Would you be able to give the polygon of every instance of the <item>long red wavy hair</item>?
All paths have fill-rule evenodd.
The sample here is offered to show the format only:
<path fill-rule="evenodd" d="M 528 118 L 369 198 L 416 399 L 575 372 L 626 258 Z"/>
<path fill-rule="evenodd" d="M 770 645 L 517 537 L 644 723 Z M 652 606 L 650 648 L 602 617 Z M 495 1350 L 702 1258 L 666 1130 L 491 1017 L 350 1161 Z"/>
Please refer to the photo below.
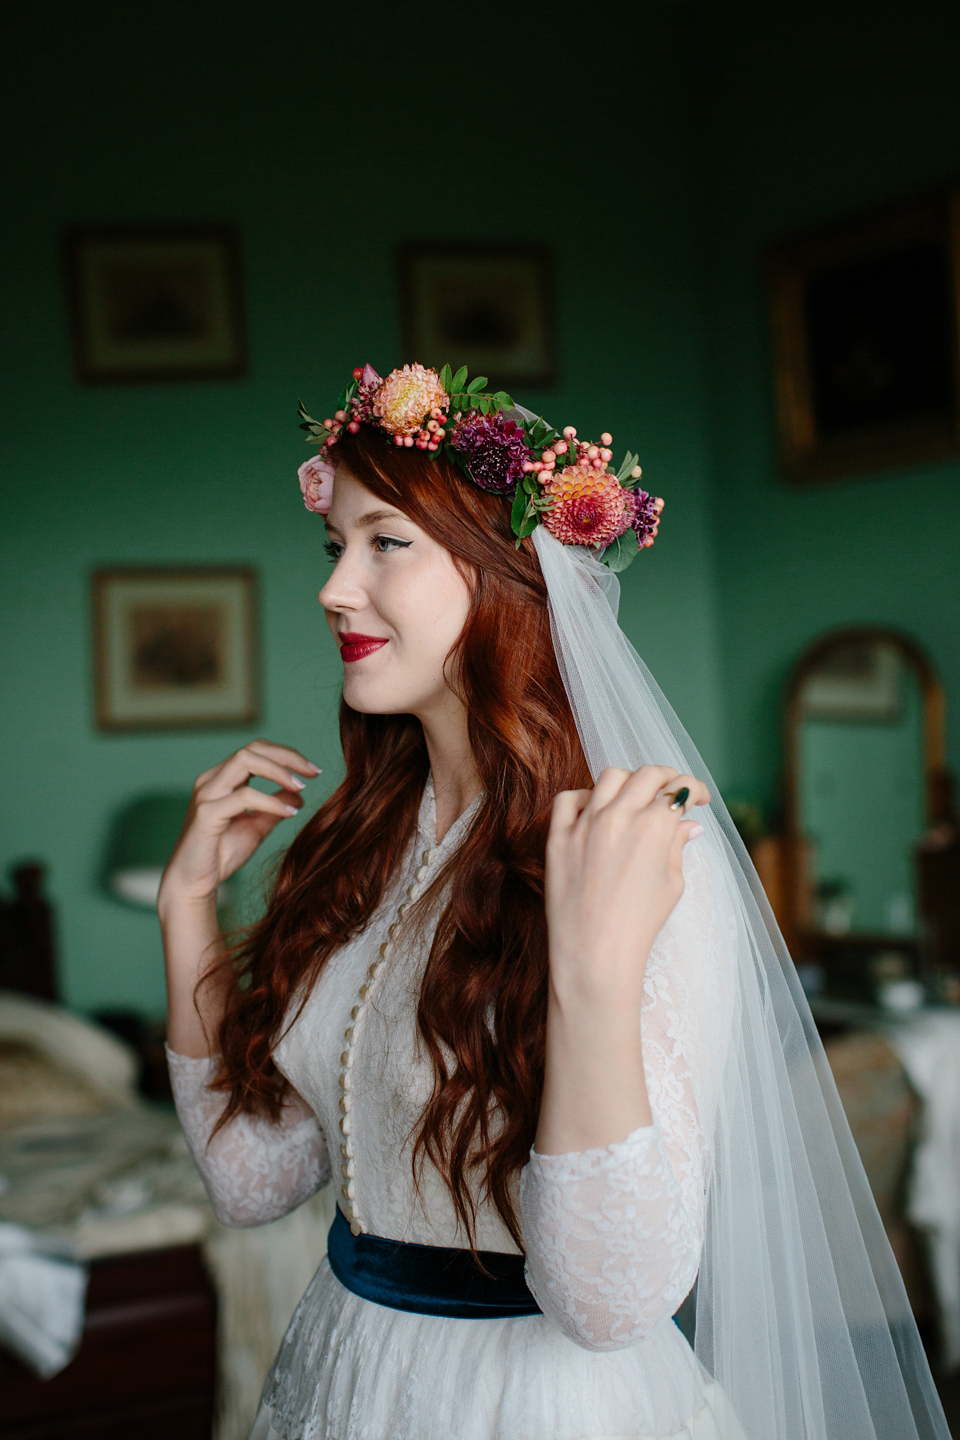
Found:
<path fill-rule="evenodd" d="M 445 1179 L 464 1231 L 473 1244 L 475 1213 L 470 1180 L 492 1201 L 518 1245 L 521 1241 L 511 1182 L 527 1159 L 535 1134 L 543 1081 L 547 979 L 544 879 L 545 846 L 553 797 L 561 790 L 589 785 L 589 775 L 554 654 L 542 575 L 530 540 L 514 545 L 507 499 L 479 490 L 442 457 L 386 445 L 382 437 L 362 430 L 355 437 L 343 432 L 336 456 L 372 494 L 401 510 L 452 554 L 471 590 L 472 602 L 451 666 L 468 714 L 469 738 L 485 796 L 468 836 L 430 890 L 433 897 L 449 887 L 424 973 L 417 1014 L 419 1032 L 434 1070 L 434 1088 L 415 1141 L 414 1167 L 427 1155 Z M 229 1095 L 224 1121 L 242 1110 L 278 1117 L 287 1086 L 271 1055 L 289 1020 L 294 995 L 307 993 L 333 952 L 367 924 L 411 839 L 429 765 L 420 722 L 410 715 L 363 715 L 340 704 L 340 732 L 347 777 L 300 831 L 282 861 L 265 913 L 228 959 L 230 981 L 219 1041 L 222 1062 L 216 1085 Z"/>

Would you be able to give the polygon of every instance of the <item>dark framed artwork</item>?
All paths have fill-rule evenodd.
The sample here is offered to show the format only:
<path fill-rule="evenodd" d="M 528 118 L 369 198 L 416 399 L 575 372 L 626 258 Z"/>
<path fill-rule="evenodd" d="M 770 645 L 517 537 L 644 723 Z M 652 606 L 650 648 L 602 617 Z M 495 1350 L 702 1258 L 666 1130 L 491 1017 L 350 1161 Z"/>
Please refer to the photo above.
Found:
<path fill-rule="evenodd" d="M 960 451 L 960 190 L 952 188 L 779 244 L 768 257 L 774 370 L 781 465 L 786 476 L 799 484 L 887 467 L 921 463 Z"/>
<path fill-rule="evenodd" d="M 903 710 L 903 663 L 900 651 L 881 634 L 839 638 L 809 671 L 798 700 L 800 718 L 809 720 L 893 724 L 900 720 Z"/>
<path fill-rule="evenodd" d="M 529 244 L 503 245 L 470 245 L 425 242 L 405 245 L 397 252 L 405 359 L 438 367 L 449 362 L 455 369 L 465 363 L 471 375 L 487 375 L 492 387 L 544 387 L 557 380 L 553 254 L 544 246 Z"/>
<path fill-rule="evenodd" d="M 230 226 L 183 225 L 175 226 L 117 226 L 71 229 L 64 233 L 63 249 L 75 368 L 78 379 L 86 383 L 132 383 L 237 378 L 246 372 L 246 342 L 237 232 Z"/>
<path fill-rule="evenodd" d="M 107 731 L 238 726 L 256 721 L 259 707 L 257 624 L 257 590 L 255 572 L 247 566 L 207 566 L 203 567 L 111 567 L 97 570 L 93 576 L 92 606 L 96 724 Z"/>

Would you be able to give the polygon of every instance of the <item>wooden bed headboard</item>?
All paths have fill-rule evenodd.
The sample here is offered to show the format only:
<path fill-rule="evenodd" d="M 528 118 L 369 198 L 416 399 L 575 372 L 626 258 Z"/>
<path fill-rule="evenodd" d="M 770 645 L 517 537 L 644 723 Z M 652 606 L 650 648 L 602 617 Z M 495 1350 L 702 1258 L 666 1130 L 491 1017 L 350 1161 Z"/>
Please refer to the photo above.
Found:
<path fill-rule="evenodd" d="M 11 873 L 14 889 L 13 899 L 0 893 L 0 989 L 29 995 L 55 1002 L 59 1001 L 53 913 L 42 892 L 45 870 L 39 862 L 25 862 L 15 866 Z"/>

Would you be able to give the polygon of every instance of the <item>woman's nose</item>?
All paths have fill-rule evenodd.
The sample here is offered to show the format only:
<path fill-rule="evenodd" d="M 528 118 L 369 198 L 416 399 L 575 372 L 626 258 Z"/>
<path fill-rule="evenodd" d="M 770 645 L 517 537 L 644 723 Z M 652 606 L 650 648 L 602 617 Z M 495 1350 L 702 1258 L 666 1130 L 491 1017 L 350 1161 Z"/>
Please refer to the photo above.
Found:
<path fill-rule="evenodd" d="M 361 608 L 366 602 L 366 596 L 348 556 L 344 554 L 337 562 L 332 574 L 320 591 L 318 597 L 319 602 L 326 610 L 352 610 Z"/>

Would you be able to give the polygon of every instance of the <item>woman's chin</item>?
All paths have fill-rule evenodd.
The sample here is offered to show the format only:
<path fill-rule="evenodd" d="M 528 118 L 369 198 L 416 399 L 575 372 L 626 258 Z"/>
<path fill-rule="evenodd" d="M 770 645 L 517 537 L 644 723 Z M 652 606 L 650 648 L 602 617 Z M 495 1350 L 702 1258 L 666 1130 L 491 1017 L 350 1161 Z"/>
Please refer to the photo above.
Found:
<path fill-rule="evenodd" d="M 402 713 L 409 707 L 397 702 L 398 697 L 389 695 L 382 684 L 365 683 L 363 677 L 345 675 L 343 686 L 343 699 L 347 706 L 359 713 L 372 714 L 387 714 Z"/>

